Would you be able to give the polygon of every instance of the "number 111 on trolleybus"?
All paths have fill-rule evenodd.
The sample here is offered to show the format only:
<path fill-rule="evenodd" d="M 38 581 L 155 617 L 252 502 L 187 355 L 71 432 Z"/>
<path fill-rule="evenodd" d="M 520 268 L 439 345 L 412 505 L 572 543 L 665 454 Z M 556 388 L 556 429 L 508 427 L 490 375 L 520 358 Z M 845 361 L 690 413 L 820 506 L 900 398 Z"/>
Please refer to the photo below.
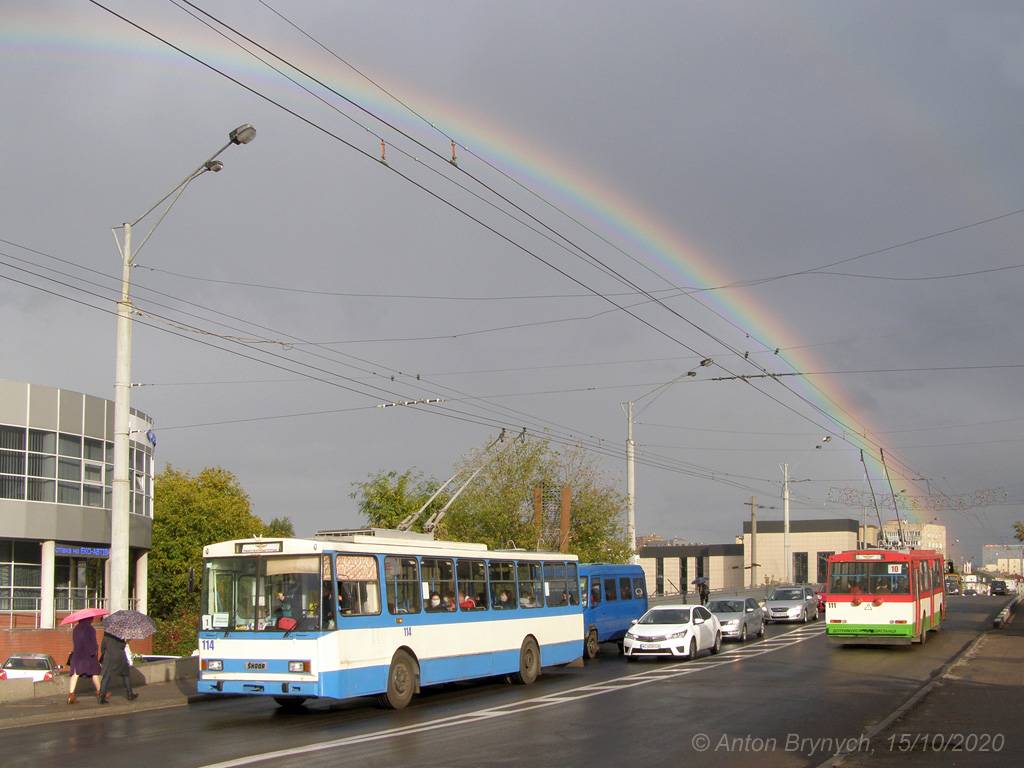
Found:
<path fill-rule="evenodd" d="M 485 545 L 437 541 L 426 534 L 371 529 L 360 531 L 322 533 L 311 539 L 244 539 L 205 546 L 201 604 L 199 693 L 268 696 L 284 707 L 298 706 L 310 698 L 342 699 L 373 695 L 386 707 L 402 709 L 422 686 L 507 674 L 517 683 L 532 684 L 544 666 L 564 665 L 582 657 L 583 629 L 577 557 L 562 553 L 488 549 Z"/>
<path fill-rule="evenodd" d="M 907 549 L 850 551 L 829 556 L 826 602 L 826 634 L 830 644 L 907 644 L 926 641 L 928 631 L 938 629 L 946 610 L 943 580 L 943 556 L 936 551 Z"/>

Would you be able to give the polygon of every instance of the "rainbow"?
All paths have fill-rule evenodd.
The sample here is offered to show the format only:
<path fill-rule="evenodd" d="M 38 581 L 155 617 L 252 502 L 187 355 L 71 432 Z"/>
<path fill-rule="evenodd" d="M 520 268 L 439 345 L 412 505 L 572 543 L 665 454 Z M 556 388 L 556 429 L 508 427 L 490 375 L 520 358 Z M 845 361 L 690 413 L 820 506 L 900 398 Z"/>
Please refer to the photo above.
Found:
<path fill-rule="evenodd" d="M 444 128 L 432 128 L 387 95 L 322 51 L 303 50 L 286 54 L 308 72 L 314 72 L 333 89 L 409 134 L 429 134 L 424 143 L 438 142 L 441 157 L 451 150 L 446 144 L 450 138 L 464 155 L 479 157 L 558 206 L 578 211 L 606 240 L 645 263 L 666 282 L 664 287 L 707 288 L 734 282 L 710 257 L 609 185 L 538 146 L 476 114 L 434 98 L 428 105 L 414 107 L 419 115 L 443 116 Z M 81 64 L 83 59 L 131 61 L 133 69 L 147 68 L 159 73 L 174 70 L 204 77 L 202 65 L 95 6 L 82 6 L 58 19 L 43 16 L 39 6 L 29 3 L 10 9 L 0 36 L 6 56 L 22 56 L 34 66 L 58 67 Z M 177 12 L 170 24 L 141 22 L 196 59 L 234 79 L 285 104 L 296 97 L 300 89 L 237 46 Z M 730 300 L 727 291 L 710 292 L 711 301 L 694 298 L 761 347 L 750 354 L 784 352 L 773 355 L 783 367 L 775 372 L 822 370 L 821 366 L 773 311 L 746 296 L 742 303 Z M 824 428 L 841 436 L 856 447 L 862 447 L 879 477 L 884 477 L 878 455 L 879 437 L 860 417 L 854 417 L 850 398 L 836 385 L 821 389 L 799 376 L 790 380 L 830 423 Z M 760 328 L 759 337 L 745 329 Z"/>

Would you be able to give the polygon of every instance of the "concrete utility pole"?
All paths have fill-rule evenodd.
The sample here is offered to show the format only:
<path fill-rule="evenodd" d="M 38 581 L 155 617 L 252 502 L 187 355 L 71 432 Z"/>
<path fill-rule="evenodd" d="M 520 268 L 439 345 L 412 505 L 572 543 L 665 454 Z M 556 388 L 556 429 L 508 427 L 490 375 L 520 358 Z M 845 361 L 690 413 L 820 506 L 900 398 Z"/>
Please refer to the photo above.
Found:
<path fill-rule="evenodd" d="M 758 565 L 756 555 L 757 531 L 756 504 L 756 499 L 753 495 L 750 500 L 751 514 L 751 562 L 750 569 L 751 573 L 750 584 L 752 590 L 757 584 L 757 577 L 756 570 Z"/>
<path fill-rule="evenodd" d="M 633 439 L 633 429 L 634 417 L 633 404 L 657 392 L 656 396 L 648 402 L 639 410 L 637 415 L 648 407 L 673 384 L 686 377 L 696 377 L 698 368 L 711 366 L 714 361 L 710 358 L 704 358 L 697 367 L 678 376 L 666 383 L 657 387 L 636 400 L 622 404 L 626 413 L 627 422 L 626 461 L 627 466 L 626 489 L 626 511 L 627 515 L 626 528 L 630 553 L 630 562 L 635 564 L 639 562 L 636 546 L 635 503 L 635 443 Z"/>
<path fill-rule="evenodd" d="M 793 583 L 793 568 L 790 537 L 789 490 L 789 480 L 788 463 L 784 463 L 783 467 L 784 479 L 782 496 L 784 517 L 784 539 L 785 577 L 787 585 Z M 826 435 L 821 439 L 821 443 L 816 445 L 804 452 L 794 465 L 798 464 L 812 450 L 821 449 L 822 445 L 831 441 L 831 435 Z"/>
<path fill-rule="evenodd" d="M 117 305 L 113 468 L 111 510 L 110 582 L 107 586 L 108 608 L 111 612 L 130 608 L 128 588 L 131 508 L 130 445 L 131 426 L 130 417 L 131 327 L 132 306 L 130 298 L 130 271 L 136 256 L 189 183 L 207 171 L 217 172 L 223 168 L 223 163 L 215 158 L 233 144 L 247 144 L 255 138 L 256 130 L 247 124 L 230 131 L 229 142 L 135 221 L 123 223 L 123 243 L 118 242 L 122 263 L 122 286 L 121 297 Z M 139 245 L 132 251 L 132 228 L 170 198 L 170 202 Z M 113 227 L 116 242 L 118 227 Z"/>

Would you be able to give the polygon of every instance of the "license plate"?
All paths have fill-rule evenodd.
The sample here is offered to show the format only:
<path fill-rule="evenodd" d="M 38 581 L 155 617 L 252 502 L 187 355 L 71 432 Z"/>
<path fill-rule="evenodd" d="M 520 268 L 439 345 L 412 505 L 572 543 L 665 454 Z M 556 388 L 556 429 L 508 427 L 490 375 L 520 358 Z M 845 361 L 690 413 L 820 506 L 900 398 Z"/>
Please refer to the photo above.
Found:
<path fill-rule="evenodd" d="M 660 644 L 654 643 L 641 643 L 641 649 L 646 650 L 657 650 L 661 648 Z"/>
<path fill-rule="evenodd" d="M 267 662 L 245 662 L 245 670 L 250 671 L 266 671 L 267 667 Z"/>

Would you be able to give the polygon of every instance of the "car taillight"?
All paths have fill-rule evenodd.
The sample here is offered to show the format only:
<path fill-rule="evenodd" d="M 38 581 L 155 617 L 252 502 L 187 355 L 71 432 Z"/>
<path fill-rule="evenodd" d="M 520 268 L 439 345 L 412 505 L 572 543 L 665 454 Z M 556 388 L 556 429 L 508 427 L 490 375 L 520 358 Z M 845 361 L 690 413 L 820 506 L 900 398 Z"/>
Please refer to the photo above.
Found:
<path fill-rule="evenodd" d="M 2 670 L 0 670 L 0 680 L 8 679 L 7 678 L 6 673 Z"/>
<path fill-rule="evenodd" d="M 43 678 L 43 681 L 48 681 L 53 679 L 53 673 L 51 672 L 46 672 Z"/>

